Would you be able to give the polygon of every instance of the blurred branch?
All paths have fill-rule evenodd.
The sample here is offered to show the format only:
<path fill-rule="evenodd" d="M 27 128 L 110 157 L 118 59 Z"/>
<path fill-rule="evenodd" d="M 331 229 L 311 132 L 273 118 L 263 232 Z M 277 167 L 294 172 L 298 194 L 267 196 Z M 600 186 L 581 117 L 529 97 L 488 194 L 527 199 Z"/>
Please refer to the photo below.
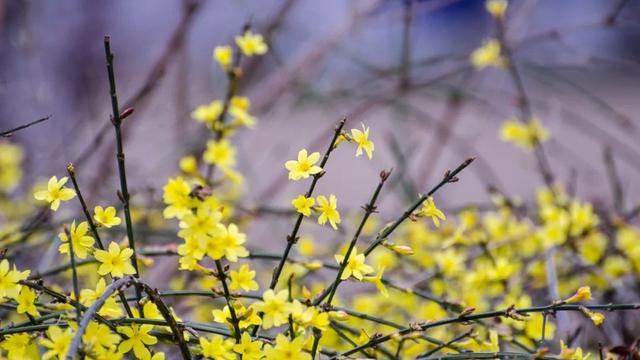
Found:
<path fill-rule="evenodd" d="M 16 132 L 27 128 L 45 121 L 49 120 L 51 117 L 51 115 L 49 115 L 45 117 L 31 122 L 26 124 L 24 124 L 12 129 L 0 132 L 0 137 L 10 137 Z"/>
<path fill-rule="evenodd" d="M 179 23 L 173 33 L 164 51 L 152 67 L 143 84 L 130 98 L 126 100 L 120 110 L 132 107 L 136 107 L 139 112 L 142 101 L 148 100 L 158 88 L 164 78 L 167 69 L 173 60 L 183 47 L 185 42 L 186 36 L 195 16 L 204 2 L 201 0 L 185 0 L 183 7 L 183 14 Z M 107 121 L 99 130 L 73 163 L 80 165 L 89 159 L 92 155 L 96 153 L 96 148 L 101 145 L 111 126 Z"/>

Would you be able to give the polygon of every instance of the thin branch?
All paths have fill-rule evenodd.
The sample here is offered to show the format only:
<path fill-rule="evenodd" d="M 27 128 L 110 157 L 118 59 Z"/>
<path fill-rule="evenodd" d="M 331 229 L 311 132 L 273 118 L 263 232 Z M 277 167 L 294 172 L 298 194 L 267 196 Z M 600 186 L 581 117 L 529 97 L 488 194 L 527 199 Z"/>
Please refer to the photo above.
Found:
<path fill-rule="evenodd" d="M 51 114 L 47 116 L 39 119 L 26 124 L 24 124 L 12 129 L 0 132 L 0 137 L 11 137 L 15 132 L 19 131 L 48 120 L 51 118 Z"/>

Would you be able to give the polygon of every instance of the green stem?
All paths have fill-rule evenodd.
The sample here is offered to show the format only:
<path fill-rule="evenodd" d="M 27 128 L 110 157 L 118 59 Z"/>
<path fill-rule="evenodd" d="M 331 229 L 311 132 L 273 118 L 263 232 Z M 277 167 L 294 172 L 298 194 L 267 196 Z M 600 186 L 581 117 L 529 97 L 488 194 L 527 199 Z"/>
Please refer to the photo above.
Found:
<path fill-rule="evenodd" d="M 240 342 L 241 337 L 241 333 L 239 325 L 239 321 L 231 300 L 231 296 L 226 280 L 227 276 L 222 265 L 221 261 L 219 259 L 215 261 L 217 273 L 217 276 L 221 283 L 222 283 L 224 296 L 230 313 L 232 325 L 234 329 L 234 335 L 236 342 Z"/>
<path fill-rule="evenodd" d="M 135 271 L 134 277 L 139 278 L 139 271 L 132 223 L 130 211 L 130 196 L 128 190 L 125 163 L 125 155 L 123 149 L 123 145 L 121 129 L 122 121 L 119 109 L 116 88 L 114 68 L 114 55 L 111 49 L 110 37 L 105 35 L 104 44 L 110 89 L 110 93 L 112 108 L 112 121 L 116 135 L 117 159 L 120 182 L 121 199 L 123 204 L 129 247 L 133 250 L 131 261 Z M 136 286 L 136 294 L 139 302 L 141 298 L 141 290 Z"/>

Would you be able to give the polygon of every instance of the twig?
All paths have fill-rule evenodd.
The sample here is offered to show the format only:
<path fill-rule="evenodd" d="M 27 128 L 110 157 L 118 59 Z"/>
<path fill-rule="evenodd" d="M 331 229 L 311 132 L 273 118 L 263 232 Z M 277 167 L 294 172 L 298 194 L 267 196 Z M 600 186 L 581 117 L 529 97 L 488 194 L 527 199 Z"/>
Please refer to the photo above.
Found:
<path fill-rule="evenodd" d="M 117 150 L 117 158 L 120 182 L 121 199 L 123 203 L 129 247 L 133 250 L 131 261 L 135 271 L 134 277 L 139 278 L 139 274 L 133 229 L 130 211 L 130 205 L 125 166 L 125 157 L 123 149 L 121 129 L 122 121 L 123 120 L 119 111 L 115 80 L 114 65 L 113 59 L 114 55 L 111 49 L 110 36 L 105 36 L 104 41 L 104 45 L 107 62 L 107 69 L 109 80 L 112 109 L 113 114 L 111 119 L 115 130 Z M 136 287 L 136 291 L 138 302 L 141 298 L 140 288 Z"/>
<path fill-rule="evenodd" d="M 103 251 L 105 249 L 98 232 L 95 223 L 92 218 L 85 201 L 80 190 L 77 180 L 76 176 L 75 169 L 72 163 L 67 164 L 67 170 L 70 177 L 75 190 L 77 196 L 86 219 L 95 238 L 99 248 Z M 123 306 L 130 317 L 134 316 L 124 294 L 120 291 L 118 291 L 119 296 L 122 301 Z M 77 263 L 75 266 L 77 267 Z"/>
<path fill-rule="evenodd" d="M 172 331 L 173 334 L 178 343 L 183 359 L 191 359 L 191 355 L 183 334 L 182 326 L 178 325 L 175 318 L 158 293 L 158 291 L 153 289 L 144 283 L 134 280 L 148 295 L 153 303 L 157 306 L 159 311 Z"/>
<path fill-rule="evenodd" d="M 239 324 L 239 320 L 236 313 L 231 300 L 231 296 L 226 280 L 227 276 L 222 265 L 221 260 L 217 259 L 215 262 L 217 273 L 217 277 L 222 284 L 224 296 L 230 313 L 232 325 L 234 329 L 234 335 L 236 342 L 240 342 L 241 334 Z"/>
<path fill-rule="evenodd" d="M 405 211 L 394 223 L 389 226 L 384 228 L 376 237 L 374 241 L 367 249 L 364 253 L 366 257 L 378 246 L 404 221 L 429 197 L 439 190 L 440 188 L 456 179 L 456 175 L 463 170 L 473 162 L 474 158 L 473 157 L 467 159 L 455 169 L 452 171 L 447 171 L 442 181 L 435 186 L 427 193 L 420 196 L 418 200 Z"/>
<path fill-rule="evenodd" d="M 375 190 L 368 204 L 364 205 L 364 215 L 351 241 L 338 270 L 336 277 L 332 284 L 322 294 L 318 296 L 314 302 L 314 306 L 318 306 L 328 294 L 326 304 L 329 308 L 339 285 L 342 281 L 341 277 L 350 260 L 351 254 L 370 215 L 376 211 L 376 201 L 384 184 L 390 175 L 391 171 L 382 171 L 380 174 L 380 181 Z M 311 347 L 317 349 L 317 344 L 320 340 L 322 335 L 318 336 L 314 336 L 314 345 Z M 311 352 L 312 359 L 315 358 L 316 352 Z"/>
<path fill-rule="evenodd" d="M 72 279 L 74 295 L 76 300 L 79 300 L 79 287 L 78 283 L 77 270 L 75 264 L 74 248 L 74 244 L 72 236 L 68 229 L 65 226 L 64 231 L 68 240 L 70 260 L 72 272 Z M 78 301 L 75 306 L 76 310 L 76 316 L 77 316 L 76 320 L 79 321 L 81 316 L 81 309 Z"/>
<path fill-rule="evenodd" d="M 545 306 L 516 309 L 510 308 L 505 310 L 493 311 L 482 313 L 464 315 L 417 325 L 405 328 L 389 334 L 377 337 L 364 344 L 332 357 L 332 359 L 337 359 L 342 356 L 346 356 L 367 348 L 380 344 L 398 336 L 406 335 L 411 333 L 424 331 L 428 329 L 450 324 L 468 321 L 498 317 L 503 317 L 508 316 L 514 312 L 518 314 L 539 313 L 553 311 L 583 311 L 582 309 L 586 308 L 590 310 L 617 311 L 635 310 L 640 309 L 640 304 L 615 304 L 601 305 L 553 304 Z M 532 357 L 528 353 L 527 358 Z"/>
<path fill-rule="evenodd" d="M 299 214 L 291 233 L 287 237 L 287 243 L 281 259 L 277 267 L 275 268 L 269 288 L 271 289 L 275 289 L 290 252 L 297 239 L 297 235 L 301 225 L 304 216 L 303 214 Z M 325 166 L 331 153 L 336 148 L 335 144 L 346 122 L 346 118 L 341 120 L 335 128 L 334 135 L 329 145 L 319 166 L 324 170 L 320 173 L 314 176 L 309 188 L 304 197 L 310 197 L 312 194 L 318 181 L 324 172 Z"/>
<path fill-rule="evenodd" d="M 612 152 L 610 147 L 606 146 L 603 151 L 603 156 L 607 174 L 611 186 L 614 202 L 614 209 L 621 215 L 624 211 L 624 195 L 621 181 L 613 156 Z"/>
<path fill-rule="evenodd" d="M 0 132 L 0 137 L 10 137 L 16 132 L 27 128 L 45 121 L 50 119 L 52 115 L 48 115 L 48 116 L 39 119 L 26 124 L 24 124 L 12 129 Z"/>

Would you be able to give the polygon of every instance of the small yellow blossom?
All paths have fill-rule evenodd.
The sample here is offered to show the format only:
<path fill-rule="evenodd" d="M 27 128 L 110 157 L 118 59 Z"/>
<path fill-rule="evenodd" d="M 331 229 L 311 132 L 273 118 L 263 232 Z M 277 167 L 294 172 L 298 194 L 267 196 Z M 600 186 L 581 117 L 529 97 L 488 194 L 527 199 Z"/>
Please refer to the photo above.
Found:
<path fill-rule="evenodd" d="M 5 141 L 0 141 L 0 192 L 8 193 L 15 189 L 22 179 L 23 177 L 23 172 L 21 165 L 24 158 L 24 153 L 21 147 L 18 146 Z"/>
<path fill-rule="evenodd" d="M 317 197 L 318 208 L 317 208 L 321 215 L 318 218 L 318 223 L 323 226 L 328 220 L 331 226 L 335 229 L 337 229 L 337 224 L 340 224 L 341 220 L 340 215 L 337 209 L 337 200 L 335 195 L 331 194 L 328 199 L 322 195 Z"/>
<path fill-rule="evenodd" d="M 355 129 L 351 129 L 351 136 L 353 140 L 357 143 L 358 147 L 356 151 L 356 157 L 362 155 L 364 149 L 369 159 L 371 161 L 374 149 L 374 144 L 369 138 L 369 128 L 362 124 L 362 131 Z"/>
<path fill-rule="evenodd" d="M 191 114 L 191 117 L 195 119 L 196 121 L 207 124 L 211 129 L 219 119 L 223 112 L 224 106 L 221 100 L 215 100 L 210 103 L 211 104 L 198 106 Z"/>
<path fill-rule="evenodd" d="M 198 167 L 196 158 L 192 155 L 190 155 L 181 158 L 179 164 L 180 169 L 185 173 L 190 175 L 194 175 L 198 173 Z"/>
<path fill-rule="evenodd" d="M 215 46 L 213 53 L 213 57 L 221 66 L 225 70 L 227 70 L 231 64 L 233 60 L 233 51 L 231 46 L 225 45 L 223 46 Z"/>
<path fill-rule="evenodd" d="M 94 210 L 94 220 L 99 224 L 107 228 L 111 228 L 112 226 L 116 226 L 121 224 L 121 219 L 116 216 L 116 209 L 113 207 L 108 207 L 105 209 L 101 206 L 96 206 Z"/>
<path fill-rule="evenodd" d="M 163 200 L 167 207 L 163 210 L 163 215 L 165 219 L 176 218 L 181 219 L 186 215 L 191 213 L 193 208 L 197 207 L 197 199 L 191 195 L 192 189 L 188 182 L 181 177 L 177 177 L 174 179 L 169 179 L 163 190 Z"/>
<path fill-rule="evenodd" d="M 56 176 L 52 176 L 49 180 L 47 186 L 47 190 L 37 191 L 34 195 L 35 199 L 49 202 L 51 210 L 57 211 L 60 205 L 60 201 L 68 201 L 74 198 L 76 195 L 75 191 L 64 186 L 68 180 L 68 178 L 64 177 L 58 180 Z"/>
<path fill-rule="evenodd" d="M 89 306 L 93 304 L 98 298 L 100 298 L 106 289 L 106 282 L 103 277 L 97 281 L 95 290 L 87 289 L 82 289 L 80 292 L 80 303 L 85 306 Z M 120 316 L 123 314 L 121 306 L 116 302 L 115 296 L 110 296 L 105 302 L 98 312 L 99 315 L 109 318 L 115 318 Z"/>
<path fill-rule="evenodd" d="M 515 120 L 510 120 L 503 123 L 500 136 L 503 141 L 510 142 L 526 150 L 530 151 L 540 144 L 548 140 L 550 136 L 548 130 L 543 127 L 539 119 L 535 117 L 532 117 L 529 122 L 525 123 Z"/>
<path fill-rule="evenodd" d="M 87 327 L 82 338 L 85 346 L 98 351 L 103 351 L 116 346 L 121 339 L 119 335 L 112 332 L 108 326 L 104 324 L 96 322 L 91 322 Z"/>
<path fill-rule="evenodd" d="M 605 316 L 601 313 L 597 312 L 590 312 L 589 317 L 596 326 L 600 326 L 605 320 Z"/>
<path fill-rule="evenodd" d="M 374 272 L 373 268 L 365 263 L 365 254 L 357 254 L 357 249 L 354 247 L 350 255 L 347 263 L 341 276 L 341 280 L 345 280 L 352 276 L 358 280 L 362 281 L 364 276 L 364 275 Z M 336 254 L 335 259 L 341 266 L 345 258 L 344 255 Z"/>
<path fill-rule="evenodd" d="M 585 360 L 589 358 L 591 354 L 589 353 L 583 356 L 583 350 L 579 347 L 574 349 L 568 348 L 563 340 L 560 340 L 561 351 L 557 358 L 561 359 L 580 360 Z"/>
<path fill-rule="evenodd" d="M 497 67 L 503 67 L 507 61 L 501 56 L 501 46 L 499 42 L 495 39 L 491 39 L 484 42 L 481 47 L 473 51 L 471 55 L 470 60 L 473 66 L 478 69 L 482 69 L 486 67 L 492 66 Z"/>
<path fill-rule="evenodd" d="M 245 329 L 251 326 L 260 325 L 262 322 L 255 304 L 246 309 L 240 302 L 235 302 L 233 305 L 237 318 L 240 319 L 239 324 L 240 329 Z M 225 324 L 232 330 L 233 326 L 230 321 L 231 317 L 229 308 L 226 304 L 223 309 L 218 309 L 211 311 L 215 322 Z"/>
<path fill-rule="evenodd" d="M 437 208 L 435 203 L 433 197 L 430 196 L 423 202 L 422 207 L 416 214 L 417 216 L 424 217 L 430 217 L 436 227 L 440 227 L 440 220 L 447 220 L 443 212 Z"/>
<path fill-rule="evenodd" d="M 241 337 L 241 341 L 233 346 L 233 351 L 241 355 L 242 360 L 257 360 L 261 359 L 262 355 L 261 349 L 262 345 L 260 341 L 252 341 L 251 336 L 246 332 L 244 332 Z"/>
<path fill-rule="evenodd" d="M 46 360 L 56 358 L 60 360 L 64 359 L 73 338 L 73 331 L 70 327 L 63 331 L 60 327 L 54 325 L 49 327 L 47 331 L 46 330 L 47 337 L 39 341 L 40 344 L 48 349 L 43 355 L 43 359 Z"/>
<path fill-rule="evenodd" d="M 226 228 L 223 224 L 218 224 L 216 233 L 208 242 L 206 251 L 207 255 L 215 260 L 222 258 L 224 256 L 229 262 L 237 262 L 239 258 L 246 257 L 250 254 L 243 245 L 246 241 L 246 235 L 240 232 L 236 224 L 229 224 Z"/>
<path fill-rule="evenodd" d="M 19 333 L 17 334 L 10 334 L 4 336 L 4 340 L 0 343 L 0 347 L 7 352 L 7 359 L 28 359 L 30 358 L 25 356 L 31 342 L 31 338 L 29 334 L 25 333 Z"/>
<path fill-rule="evenodd" d="M 91 236 L 87 235 L 89 228 L 87 221 L 82 222 L 76 226 L 75 219 L 72 223 L 69 233 L 71 237 L 70 241 L 73 246 L 74 257 L 75 256 L 80 259 L 84 259 L 88 257 L 90 252 L 93 250 L 93 245 L 95 241 Z M 69 239 L 66 232 L 59 233 L 59 237 L 64 243 L 60 245 L 59 250 L 60 253 L 65 254 L 69 253 Z"/>
<path fill-rule="evenodd" d="M 211 140 L 207 143 L 207 148 L 203 155 L 203 159 L 205 163 L 215 165 L 219 167 L 224 169 L 229 168 L 235 165 L 236 161 L 236 151 L 228 139 L 223 139 L 219 141 Z"/>
<path fill-rule="evenodd" d="M 318 151 L 308 155 L 306 149 L 301 149 L 298 154 L 297 160 L 290 160 L 285 163 L 285 167 L 289 172 L 289 179 L 296 180 L 305 179 L 312 175 L 318 174 L 322 171 L 321 167 L 315 165 L 321 157 Z"/>
<path fill-rule="evenodd" d="M 306 197 L 303 195 L 298 195 L 291 203 L 298 213 L 302 214 L 305 216 L 309 216 L 312 208 L 315 203 L 315 199 L 311 197 Z"/>
<path fill-rule="evenodd" d="M 118 332 L 125 335 L 127 339 L 121 342 L 118 347 L 118 351 L 123 354 L 133 350 L 134 354 L 137 359 L 142 359 L 146 360 L 151 358 L 151 354 L 147 347 L 149 345 L 153 345 L 157 343 L 157 338 L 149 334 L 153 329 L 153 325 L 145 324 L 142 325 L 138 324 L 132 324 L 129 326 L 122 326 L 117 328 Z"/>
<path fill-rule="evenodd" d="M 586 301 L 591 300 L 591 291 L 589 286 L 582 286 L 584 287 L 580 287 L 574 295 L 566 299 L 564 302 L 569 304 L 578 302 L 582 302 Z"/>
<path fill-rule="evenodd" d="M 18 304 L 17 309 L 17 313 L 21 314 L 26 313 L 33 316 L 38 316 L 40 315 L 35 305 L 35 301 L 37 297 L 35 292 L 29 288 L 25 286 L 23 286 L 16 300 Z"/>
<path fill-rule="evenodd" d="M 289 340 L 289 338 L 282 334 L 277 334 L 275 346 L 270 345 L 266 345 L 264 350 L 265 360 L 311 360 L 312 358 L 310 354 L 304 351 L 305 339 L 302 337 L 297 337 L 293 340 Z"/>
<path fill-rule="evenodd" d="M 505 15 L 508 5 L 508 4 L 507 0 L 487 0 L 485 3 L 485 7 L 488 13 L 497 18 L 501 18 Z"/>
<path fill-rule="evenodd" d="M 199 340 L 202 351 L 202 355 L 207 358 L 211 359 L 232 360 L 236 359 L 236 355 L 232 350 L 234 346 L 234 341 L 231 339 L 226 339 L 223 337 L 218 335 L 214 335 L 208 341 L 206 337 L 202 336 Z"/>
<path fill-rule="evenodd" d="M 108 251 L 102 250 L 95 250 L 94 255 L 95 257 L 101 264 L 98 270 L 98 274 L 103 276 L 107 274 L 110 274 L 115 277 L 122 277 L 125 275 L 135 274 L 135 270 L 131 263 L 130 259 L 133 254 L 133 250 L 129 248 L 121 249 L 119 245 L 115 242 L 111 242 L 108 247 Z"/>
<path fill-rule="evenodd" d="M 368 282 L 374 283 L 376 287 L 384 297 L 389 297 L 388 292 L 383 282 L 382 283 L 382 278 L 385 268 L 383 266 L 379 268 L 378 273 L 374 276 L 368 276 L 364 277 L 364 280 Z"/>
<path fill-rule="evenodd" d="M 256 303 L 256 309 L 264 313 L 263 322 L 263 328 L 268 329 L 275 326 L 279 326 L 288 322 L 288 316 L 290 313 L 290 305 L 288 301 L 288 290 L 280 290 L 277 294 L 271 289 L 268 290 L 263 293 L 263 301 Z"/>
<path fill-rule="evenodd" d="M 249 29 L 241 36 L 236 36 L 235 40 L 237 45 L 245 56 L 261 55 L 265 54 L 268 50 L 268 45 L 265 43 L 262 35 L 252 33 Z"/>
<path fill-rule="evenodd" d="M 243 264 L 238 271 L 230 271 L 229 276 L 231 280 L 229 284 L 229 288 L 234 291 L 239 289 L 243 289 L 245 291 L 254 291 L 259 289 L 257 282 L 254 279 L 256 272 L 250 269 L 249 265 Z"/>
<path fill-rule="evenodd" d="M 23 272 L 18 271 L 15 265 L 13 266 L 13 270 L 11 270 L 9 262 L 7 259 L 3 259 L 0 263 L 0 299 L 5 297 L 15 299 L 19 296 L 22 286 L 18 283 L 22 280 L 27 279 L 30 273 L 30 270 L 22 271 Z"/>

